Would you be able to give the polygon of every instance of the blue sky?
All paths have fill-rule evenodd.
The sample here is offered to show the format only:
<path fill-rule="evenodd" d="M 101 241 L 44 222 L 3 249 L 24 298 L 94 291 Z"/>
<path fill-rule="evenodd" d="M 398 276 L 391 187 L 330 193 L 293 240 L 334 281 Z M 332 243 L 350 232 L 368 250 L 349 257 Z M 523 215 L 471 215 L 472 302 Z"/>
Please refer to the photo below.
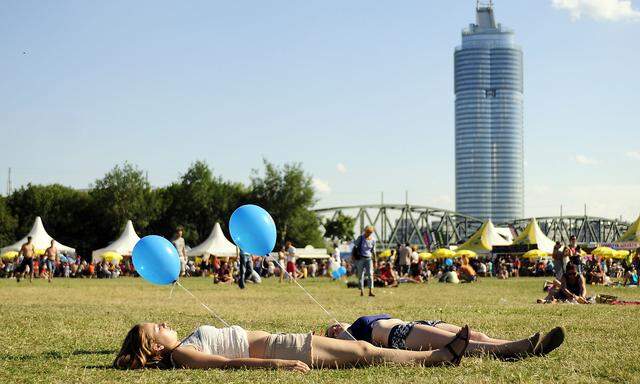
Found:
<path fill-rule="evenodd" d="M 256 0 L 252 1 L 15 1 L 0 2 L 0 139 L 4 143 L 0 156 L 0 189 L 4 192 L 7 168 L 12 166 L 14 185 L 58 182 L 82 189 L 125 159 L 148 171 L 152 185 L 163 186 L 178 178 L 195 159 L 206 160 L 223 178 L 247 182 L 252 168 L 261 168 L 262 157 L 277 163 L 299 161 L 316 179 L 320 207 L 379 202 L 383 190 L 386 202 L 403 202 L 406 189 L 411 203 L 454 208 L 454 137 L 453 50 L 460 42 L 460 31 L 473 21 L 475 1 Z M 596 0 L 494 1 L 497 20 L 516 32 L 516 40 L 524 49 L 526 216 L 557 215 L 562 203 L 565 214 L 582 213 L 586 202 L 589 214 L 634 219 L 640 212 L 640 137 L 638 121 L 640 42 L 640 1 Z"/>

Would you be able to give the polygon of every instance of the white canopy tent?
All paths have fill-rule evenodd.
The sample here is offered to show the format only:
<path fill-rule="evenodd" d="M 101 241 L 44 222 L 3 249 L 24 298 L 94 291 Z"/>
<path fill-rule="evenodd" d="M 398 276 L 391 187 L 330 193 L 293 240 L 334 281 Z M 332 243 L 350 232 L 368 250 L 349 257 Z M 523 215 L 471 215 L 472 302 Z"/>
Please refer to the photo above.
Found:
<path fill-rule="evenodd" d="M 306 247 L 300 249 L 300 248 L 296 250 L 296 257 L 299 259 L 326 259 L 330 257 L 327 252 L 327 249 L 323 248 L 315 248 L 311 245 L 307 245 Z"/>
<path fill-rule="evenodd" d="M 132 254 L 132 251 L 135 245 L 140 239 L 134 228 L 131 220 L 128 220 L 122 233 L 118 239 L 114 241 L 106 247 L 101 249 L 95 250 L 92 253 L 93 262 L 98 262 L 102 261 L 102 255 L 108 252 L 114 252 L 123 256 Z"/>
<path fill-rule="evenodd" d="M 18 252 L 23 244 L 27 242 L 27 237 L 32 236 L 32 242 L 37 252 L 42 252 L 48 248 L 51 244 L 52 238 L 46 231 L 43 225 L 42 219 L 38 216 L 35 220 L 30 232 L 23 238 L 17 242 L 4 248 L 0 249 L 0 255 L 10 251 L 14 251 Z M 75 249 L 61 244 L 56 240 L 55 245 L 59 253 L 75 255 Z"/>
<path fill-rule="evenodd" d="M 221 257 L 235 257 L 237 253 L 236 245 L 229 241 L 224 234 L 219 223 L 216 223 L 209 236 L 204 242 L 188 251 L 186 256 L 191 257 L 213 255 Z"/>

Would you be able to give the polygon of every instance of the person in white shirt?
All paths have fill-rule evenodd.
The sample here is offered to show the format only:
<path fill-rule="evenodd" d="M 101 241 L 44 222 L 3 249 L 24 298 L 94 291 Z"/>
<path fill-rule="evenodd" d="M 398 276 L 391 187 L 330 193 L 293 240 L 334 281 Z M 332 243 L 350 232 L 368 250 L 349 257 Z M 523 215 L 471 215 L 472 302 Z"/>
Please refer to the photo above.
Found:
<path fill-rule="evenodd" d="M 296 250 L 290 241 L 285 242 L 286 260 L 286 270 L 290 276 L 291 279 L 295 280 L 297 272 L 295 263 L 296 259 Z"/>
<path fill-rule="evenodd" d="M 335 243 L 334 246 L 334 250 L 332 254 L 332 258 L 338 265 L 342 265 L 340 252 L 338 243 Z"/>
<path fill-rule="evenodd" d="M 412 251 L 408 242 L 405 246 L 400 246 L 398 251 L 399 263 L 398 261 L 399 269 L 398 273 L 400 277 L 401 277 L 406 275 L 408 271 L 410 263 L 410 256 Z"/>
<path fill-rule="evenodd" d="M 178 253 L 180 260 L 180 276 L 185 276 L 185 272 L 187 264 L 186 245 L 183 237 L 183 232 L 182 228 L 178 228 L 176 232 L 176 237 L 172 242 Z"/>

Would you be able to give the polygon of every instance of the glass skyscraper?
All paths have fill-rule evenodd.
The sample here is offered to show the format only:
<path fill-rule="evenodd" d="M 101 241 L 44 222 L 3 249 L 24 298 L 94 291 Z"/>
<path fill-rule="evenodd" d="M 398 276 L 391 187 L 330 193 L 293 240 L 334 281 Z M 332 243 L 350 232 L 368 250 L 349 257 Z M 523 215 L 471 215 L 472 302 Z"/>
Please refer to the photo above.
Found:
<path fill-rule="evenodd" d="M 523 100 L 522 49 L 514 43 L 514 33 L 495 23 L 493 4 L 483 5 L 478 3 L 476 10 L 476 22 L 462 32 L 462 45 L 456 47 L 454 56 L 455 70 L 455 140 L 456 172 L 456 211 L 483 219 L 491 219 L 497 223 L 513 220 L 524 216 L 523 163 Z"/>

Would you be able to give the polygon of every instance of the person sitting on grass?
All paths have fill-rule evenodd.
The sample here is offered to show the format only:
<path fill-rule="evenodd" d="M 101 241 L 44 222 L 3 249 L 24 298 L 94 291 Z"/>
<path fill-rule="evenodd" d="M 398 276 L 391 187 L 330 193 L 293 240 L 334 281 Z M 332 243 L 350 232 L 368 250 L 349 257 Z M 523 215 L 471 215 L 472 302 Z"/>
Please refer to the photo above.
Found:
<path fill-rule="evenodd" d="M 463 255 L 460 268 L 458 272 L 459 279 L 463 282 L 473 282 L 477 280 L 476 272 L 471 266 L 467 257 Z"/>
<path fill-rule="evenodd" d="M 583 304 L 589 303 L 589 299 L 586 296 L 586 284 L 584 276 L 577 273 L 577 268 L 575 264 L 569 263 L 566 267 L 566 271 L 560 281 L 555 280 L 551 286 L 546 287 L 549 293 L 546 298 L 542 300 L 538 299 L 537 303 L 555 303 L 559 301 L 564 302 Z"/>
<path fill-rule="evenodd" d="M 355 339 L 365 341 L 381 347 L 404 350 L 431 350 L 439 348 L 451 342 L 461 328 L 455 325 L 446 323 L 440 320 L 416 321 L 407 322 L 400 319 L 394 318 L 386 314 L 359 317 L 353 324 L 344 323 L 334 324 L 328 327 L 326 331 L 327 337 L 349 340 Z M 541 338 L 539 332 L 528 338 L 513 341 L 492 338 L 483 333 L 471 331 L 469 346 L 466 351 L 466 355 L 473 356 L 482 356 L 488 354 L 506 360 L 516 360 L 530 356 L 540 356 L 545 355 L 558 347 L 563 343 L 565 336 L 564 328 L 556 327 Z"/>
<path fill-rule="evenodd" d="M 632 269 L 626 273 L 624 278 L 623 285 L 623 286 L 628 287 L 638 287 L 639 285 L 639 278 L 636 270 L 633 266 Z"/>
<path fill-rule="evenodd" d="M 219 328 L 207 325 L 199 327 L 186 338 L 180 341 L 176 332 L 164 323 L 144 323 L 133 326 L 126 336 L 119 352 L 113 363 L 114 368 L 123 369 L 135 369 L 147 367 L 205 369 L 269 368 L 292 370 L 306 373 L 313 368 L 344 368 L 358 366 L 369 366 L 387 363 L 422 366 L 458 365 L 465 353 L 469 343 L 469 326 L 463 327 L 451 341 L 440 349 L 429 351 L 395 351 L 376 347 L 364 341 L 349 341 L 308 334 L 273 334 L 262 331 L 248 331 L 238 326 Z"/>
<path fill-rule="evenodd" d="M 446 269 L 445 273 L 440 277 L 439 282 L 446 283 L 459 284 L 460 282 L 457 274 L 455 270 L 455 267 L 451 266 L 447 266 Z"/>
<path fill-rule="evenodd" d="M 219 267 L 214 275 L 214 284 L 229 284 L 233 283 L 234 279 L 233 279 L 231 270 L 227 261 L 221 261 Z"/>
<path fill-rule="evenodd" d="M 387 262 L 380 262 L 381 265 L 379 271 L 375 276 L 376 282 L 380 282 L 382 286 L 397 287 L 399 282 L 398 276 L 396 271 L 392 267 L 391 263 Z"/>

